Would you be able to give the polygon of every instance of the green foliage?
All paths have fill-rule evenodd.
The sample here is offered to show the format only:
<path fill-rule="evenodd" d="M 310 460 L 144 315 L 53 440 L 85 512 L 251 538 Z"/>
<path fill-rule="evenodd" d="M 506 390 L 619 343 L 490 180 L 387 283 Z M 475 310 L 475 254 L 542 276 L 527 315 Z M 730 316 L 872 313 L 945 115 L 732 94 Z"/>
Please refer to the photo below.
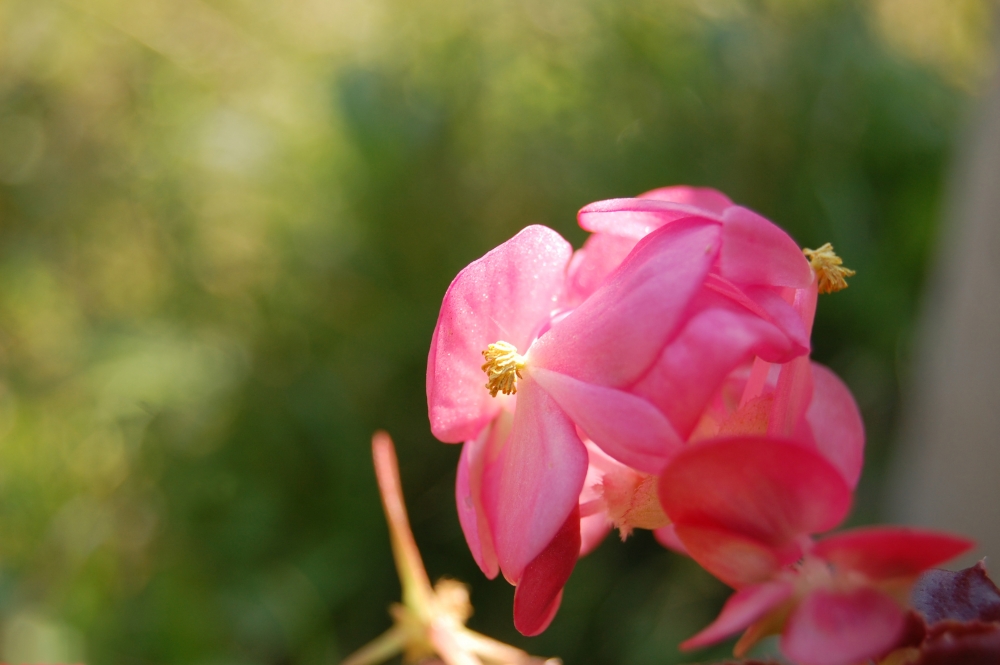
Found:
<path fill-rule="evenodd" d="M 0 654 L 5 661 L 125 663 L 331 663 L 387 627 L 386 606 L 399 595 L 369 459 L 369 435 L 382 426 L 396 438 L 415 532 L 433 578 L 446 573 L 472 584 L 475 629 L 571 663 L 681 663 L 675 645 L 711 618 L 725 590 L 642 534 L 623 545 L 612 539 L 579 565 L 551 631 L 529 644 L 510 625 L 511 587 L 485 580 L 466 550 L 454 511 L 452 484 L 459 450 L 429 436 L 424 391 L 425 357 L 441 297 L 456 271 L 530 222 L 548 224 L 579 244 L 574 212 L 585 203 L 676 183 L 714 186 L 774 219 L 808 247 L 831 241 L 857 275 L 847 292 L 822 299 L 815 337 L 816 356 L 839 371 L 857 392 L 869 426 L 871 458 L 883 459 L 898 393 L 899 371 L 933 244 L 948 153 L 967 94 L 946 76 L 887 47 L 863 2 L 638 0 L 295 2 L 168 0 L 69 2 L 10 0 L 0 10 Z M 875 517 L 877 470 L 857 506 L 862 519 Z"/>

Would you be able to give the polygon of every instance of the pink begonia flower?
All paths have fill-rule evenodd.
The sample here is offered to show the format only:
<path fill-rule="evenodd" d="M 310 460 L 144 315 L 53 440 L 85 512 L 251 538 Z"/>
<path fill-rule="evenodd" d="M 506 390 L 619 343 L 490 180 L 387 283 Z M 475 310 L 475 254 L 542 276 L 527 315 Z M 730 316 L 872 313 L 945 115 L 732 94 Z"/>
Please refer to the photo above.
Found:
<path fill-rule="evenodd" d="M 672 350 L 684 361 L 689 361 L 706 378 L 699 387 L 717 386 L 717 392 L 706 402 L 706 393 L 691 390 L 671 392 L 652 380 L 658 373 L 653 372 L 635 387 L 664 409 L 691 443 L 716 437 L 749 434 L 793 435 L 825 455 L 839 469 L 851 488 L 858 482 L 863 461 L 864 429 L 859 410 L 849 390 L 832 371 L 801 356 L 785 366 L 758 358 L 732 370 L 734 358 L 740 358 L 736 334 L 722 326 L 718 330 L 719 344 L 713 345 L 700 338 L 701 358 L 678 344 Z M 644 234 L 696 209 L 700 215 L 737 219 L 736 228 L 747 219 L 760 222 L 753 213 L 737 207 L 723 195 L 711 189 L 667 187 L 632 198 L 594 203 L 580 211 L 581 226 L 596 231 L 572 260 L 569 283 L 577 298 L 583 297 Z M 818 278 L 803 288 L 770 288 L 770 310 L 780 312 L 787 328 L 794 330 L 796 317 L 807 337 L 812 327 L 818 285 L 827 271 L 827 264 L 842 265 L 829 246 L 822 247 L 822 263 L 811 265 Z M 684 544 L 677 538 L 672 524 L 654 530 L 657 540 L 670 549 L 685 553 Z M 597 501 L 580 497 L 584 515 L 605 508 L 605 518 L 619 527 L 623 526 L 614 509 L 609 511 Z M 683 375 L 676 366 L 669 366 L 667 353 L 657 371 L 671 378 Z M 731 284 L 727 290 L 745 307 L 754 308 Z M 768 300 L 767 289 L 743 289 L 759 300 Z M 776 234 L 775 242 L 791 252 L 785 240 Z M 831 281 L 854 273 L 843 268 Z M 715 377 L 731 369 L 720 387 Z M 779 295 L 789 307 L 785 308 L 773 295 Z M 631 530 L 626 518 L 622 535 Z M 721 265 L 715 265 L 712 273 L 721 271 Z"/>
<path fill-rule="evenodd" d="M 543 227 L 530 227 L 461 271 L 446 293 L 429 354 L 427 385 L 432 432 L 444 442 L 464 443 L 456 485 L 460 521 L 474 558 L 489 578 L 500 572 L 516 586 L 515 625 L 527 635 L 543 631 L 558 608 L 562 588 L 579 555 L 603 528 L 594 512 L 579 512 L 590 460 L 583 438 L 634 472 L 655 476 L 693 431 L 708 404 L 730 372 L 755 358 L 761 363 L 787 363 L 808 353 L 808 330 L 800 301 L 815 303 L 815 278 L 808 262 L 788 235 L 760 216 L 728 203 L 721 194 L 683 188 L 697 201 L 656 226 L 642 229 L 642 237 L 597 233 L 577 255 L 557 233 Z M 608 217 L 603 224 L 613 230 L 615 223 Z M 782 394 L 780 376 L 774 394 Z"/>
<path fill-rule="evenodd" d="M 857 484 L 863 460 L 864 434 L 859 411 L 848 389 L 830 370 L 809 361 L 807 354 L 798 354 L 788 362 L 758 356 L 742 385 L 737 408 L 732 408 L 732 395 L 727 395 L 726 414 L 716 404 L 714 418 L 704 416 L 716 391 L 729 373 L 747 373 L 738 363 L 747 357 L 738 333 L 714 312 L 700 320 L 693 315 L 685 332 L 696 342 L 687 346 L 676 342 L 666 348 L 660 362 L 631 390 L 661 408 L 686 440 L 707 438 L 719 434 L 766 433 L 775 436 L 793 436 L 813 443 L 841 470 L 852 487 Z M 579 212 L 580 226 L 593 232 L 571 265 L 571 285 L 577 298 L 585 295 L 617 259 L 646 234 L 693 213 L 718 220 L 723 224 L 723 249 L 706 282 L 707 288 L 776 325 L 807 347 L 815 314 L 817 293 L 847 288 L 843 277 L 852 275 L 827 244 L 817 250 L 800 250 L 783 231 L 756 213 L 735 205 L 721 193 L 708 188 L 666 187 L 629 199 L 613 199 L 588 205 Z M 683 380 L 689 371 L 703 377 L 701 382 Z"/>
<path fill-rule="evenodd" d="M 431 346 L 428 369 L 428 397 L 432 432 L 444 442 L 465 442 L 457 485 L 463 528 L 477 562 L 489 577 L 502 570 L 506 578 L 519 586 L 515 602 L 515 623 L 526 634 L 542 631 L 558 605 L 561 585 L 536 588 L 534 579 L 566 580 L 580 546 L 563 543 L 575 530 L 579 542 L 579 519 L 576 508 L 588 466 L 587 451 L 576 431 L 576 423 L 598 444 L 620 457 L 633 458 L 651 470 L 658 470 L 681 442 L 668 420 L 647 402 L 620 389 L 643 374 L 682 319 L 685 309 L 719 252 L 720 224 L 693 217 L 649 236 L 636 246 L 629 259 L 595 293 L 569 312 L 559 312 L 571 250 L 567 242 L 546 227 L 531 226 L 459 273 L 446 294 Z M 487 387 L 481 366 L 485 350 L 492 376 Z M 525 569 L 535 561 L 524 582 Z"/>
<path fill-rule="evenodd" d="M 972 548 L 971 541 L 947 534 L 896 527 L 853 529 L 814 542 L 809 535 L 830 530 L 844 519 L 851 504 L 851 489 L 841 470 L 811 446 L 792 440 L 745 436 L 709 441 L 689 447 L 675 457 L 661 475 L 659 488 L 662 505 L 673 521 L 676 535 L 697 562 L 736 590 L 714 623 L 681 645 L 685 650 L 705 646 L 746 630 L 734 652 L 741 657 L 760 637 L 781 633 L 780 647 L 785 655 L 801 665 L 850 665 L 883 655 L 897 645 L 905 630 L 905 610 L 909 589 L 919 574 Z"/>

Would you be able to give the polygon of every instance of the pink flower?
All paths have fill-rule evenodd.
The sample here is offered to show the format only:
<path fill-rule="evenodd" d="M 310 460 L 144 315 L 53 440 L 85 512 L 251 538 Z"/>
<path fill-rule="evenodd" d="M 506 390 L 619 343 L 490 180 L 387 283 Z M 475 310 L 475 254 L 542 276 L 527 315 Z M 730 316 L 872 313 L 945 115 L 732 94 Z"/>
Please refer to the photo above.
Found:
<path fill-rule="evenodd" d="M 590 466 L 580 502 L 583 544 L 581 556 L 599 543 L 611 524 L 619 529 L 623 539 L 635 528 L 651 529 L 661 545 L 683 554 L 688 553 L 656 496 L 660 477 L 639 472 L 615 461 L 590 444 Z M 810 368 L 810 396 L 794 427 L 797 443 L 824 456 L 840 473 L 847 486 L 853 490 L 860 475 L 864 442 L 864 430 L 859 411 L 849 390 L 831 370 L 813 362 Z M 775 366 L 756 397 L 741 405 L 741 396 L 746 396 L 751 370 L 749 364 L 732 372 L 703 413 L 694 431 L 686 443 L 688 447 L 740 435 L 763 436 L 767 434 L 769 421 L 782 404 L 775 404 L 774 397 L 780 366 Z M 716 482 L 714 478 L 706 477 L 705 484 Z"/>
<path fill-rule="evenodd" d="M 649 213 L 656 220 L 637 237 L 632 212 L 609 208 L 587 218 L 601 217 L 602 229 L 574 256 L 568 244 L 553 231 L 535 225 L 463 269 L 446 293 L 429 354 L 427 384 L 431 429 L 442 442 L 464 442 L 456 486 L 460 520 L 474 558 L 489 577 L 501 572 L 516 586 L 515 625 L 527 635 L 543 631 L 558 607 L 562 588 L 580 552 L 583 535 L 591 542 L 597 520 L 585 510 L 582 518 L 589 533 L 581 535 L 580 499 L 589 465 L 585 437 L 617 462 L 642 474 L 655 475 L 680 448 L 729 374 L 757 357 L 761 363 L 786 363 L 808 352 L 808 330 L 801 312 L 815 292 L 813 273 L 795 243 L 771 222 L 728 202 L 721 194 L 684 188 L 700 205 L 649 200 L 674 207 Z"/>
<path fill-rule="evenodd" d="M 893 527 L 858 529 L 829 536 L 814 543 L 809 535 L 831 529 L 842 521 L 850 508 L 851 489 L 841 470 L 808 444 L 771 438 L 740 437 L 710 441 L 688 448 L 673 459 L 659 479 L 662 505 L 673 521 L 676 535 L 693 558 L 710 572 L 737 589 L 715 622 L 681 646 L 688 649 L 708 645 L 745 630 L 734 652 L 740 657 L 761 637 L 780 632 L 782 651 L 793 661 L 807 665 L 848 665 L 880 656 L 897 645 L 905 629 L 905 606 L 909 587 L 922 571 L 940 564 L 971 548 L 972 542 L 951 535 Z"/>
<path fill-rule="evenodd" d="M 587 412 L 591 438 L 620 456 L 636 458 L 657 469 L 680 442 L 667 419 L 648 403 L 619 389 L 643 374 L 681 319 L 685 305 L 700 285 L 719 250 L 719 225 L 711 220 L 690 219 L 650 236 L 636 247 L 629 262 L 611 276 L 604 285 L 571 312 L 560 311 L 571 249 L 561 237 L 545 227 L 530 227 L 462 271 L 447 291 L 432 342 L 428 370 L 428 397 L 432 432 L 445 442 L 467 441 L 460 464 L 458 487 L 460 517 L 475 558 L 489 577 L 500 569 L 512 583 L 520 583 L 526 567 L 535 560 L 550 561 L 552 553 L 542 556 L 559 533 L 580 532 L 575 510 L 587 469 L 587 452 L 575 429 L 573 415 Z M 524 632 L 541 631 L 559 603 L 558 593 L 531 605 L 535 615 L 515 600 L 515 621 Z M 487 389 L 482 367 L 483 352 L 500 354 L 486 365 L 498 373 Z M 579 547 L 562 567 L 568 576 Z M 546 579 L 560 576 L 548 569 Z M 531 571 L 526 588 L 537 577 Z"/>
<path fill-rule="evenodd" d="M 842 275 L 828 276 L 829 271 L 840 268 L 840 261 L 827 246 L 809 254 L 819 257 L 810 263 L 787 234 L 763 217 L 734 204 L 716 190 L 685 187 L 664 187 L 631 199 L 615 199 L 589 204 L 578 213 L 581 227 L 594 232 L 574 260 L 570 278 L 576 294 L 583 294 L 600 279 L 611 264 L 646 234 L 692 214 L 718 220 L 723 226 L 722 251 L 705 284 L 706 291 L 735 306 L 730 312 L 754 312 L 759 319 L 771 323 L 807 350 L 815 312 L 818 287 L 823 280 L 843 280 Z M 631 389 L 659 407 L 677 427 L 683 438 L 691 436 L 712 395 L 702 391 L 718 389 L 726 376 L 748 357 L 737 327 L 728 323 L 718 311 L 708 311 L 700 321 L 697 314 L 689 320 L 688 330 L 693 342 L 667 348 L 658 365 Z M 767 395 L 772 402 L 765 423 L 768 434 L 786 436 L 801 433 L 804 414 L 811 402 L 819 409 L 837 409 L 859 427 L 848 446 L 832 444 L 828 452 L 839 458 L 845 472 L 856 477 L 860 473 L 863 433 L 853 400 L 845 387 L 834 404 L 812 399 L 814 372 L 805 353 L 769 357 L 760 352 L 739 399 L 740 408 Z M 840 381 L 823 369 L 820 390 Z M 701 381 L 680 380 L 691 372 L 703 377 Z M 760 409 L 760 403 L 748 408 Z"/>
<path fill-rule="evenodd" d="M 631 389 L 644 395 L 666 413 L 690 443 L 718 437 L 742 434 L 791 436 L 815 448 L 832 462 L 852 488 L 857 484 L 863 460 L 864 430 L 859 411 L 850 391 L 829 369 L 809 361 L 803 354 L 782 365 L 758 357 L 751 362 L 740 345 L 740 328 L 715 318 L 716 327 L 711 326 L 713 311 L 703 329 L 719 333 L 716 345 L 710 337 L 699 337 L 696 324 L 689 326 L 696 344 L 669 346 L 658 367 Z M 581 226 L 597 231 L 574 257 L 570 270 L 570 284 L 580 298 L 642 235 L 696 209 L 698 214 L 732 221 L 734 237 L 748 238 L 753 234 L 737 232 L 741 224 L 759 224 L 771 234 L 775 228 L 750 212 L 733 205 L 724 195 L 709 189 L 670 187 L 649 192 L 636 199 L 622 199 L 591 204 L 580 211 Z M 765 303 L 785 329 L 808 335 L 812 327 L 819 278 L 802 288 L 748 287 L 726 283 L 725 293 L 747 310 L 754 309 L 745 293 Z M 698 373 L 702 382 L 688 382 L 684 391 L 672 391 L 655 379 L 666 377 L 667 382 L 683 375 L 686 368 Z M 667 547 L 684 553 L 684 546 L 676 537 L 672 524 L 655 530 L 657 539 Z M 709 277 L 712 287 L 724 284 L 718 263 Z M 790 251 L 781 231 L 773 237 L 772 245 Z M 822 260 L 840 265 L 840 261 L 827 246 Z M 606 515 L 617 526 L 623 526 L 612 508 Z M 580 498 L 587 515 L 595 503 Z M 715 386 L 714 396 L 698 391 Z M 731 369 L 731 373 L 720 382 L 719 376 Z M 744 364 L 732 369 L 740 357 Z M 672 364 L 671 354 L 681 361 Z M 630 530 L 626 519 L 624 534 Z"/>

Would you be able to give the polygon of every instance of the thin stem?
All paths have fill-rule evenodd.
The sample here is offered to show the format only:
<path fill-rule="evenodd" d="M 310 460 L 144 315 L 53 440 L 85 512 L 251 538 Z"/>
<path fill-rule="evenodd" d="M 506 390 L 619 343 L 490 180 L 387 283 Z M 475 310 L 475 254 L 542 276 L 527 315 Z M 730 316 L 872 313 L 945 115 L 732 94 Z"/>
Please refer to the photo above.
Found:
<path fill-rule="evenodd" d="M 397 569 L 401 581 L 403 601 L 406 606 L 419 613 L 424 613 L 428 611 L 433 592 L 418 549 L 411 531 L 403 498 L 398 468 L 398 463 L 392 440 L 386 432 L 378 430 L 373 437 L 372 446 L 375 469 L 383 506 L 389 526 L 392 548 Z"/>
<path fill-rule="evenodd" d="M 394 626 L 387 631 L 356 651 L 345 659 L 340 665 L 376 665 L 385 661 L 401 652 L 406 640 L 405 631 L 399 626 Z"/>
<path fill-rule="evenodd" d="M 469 629 L 465 629 L 456 635 L 456 640 L 464 649 L 477 654 L 482 658 L 493 663 L 498 663 L 514 665 L 531 662 L 532 658 L 524 651 Z"/>
<path fill-rule="evenodd" d="M 437 653 L 446 665 L 483 665 L 482 661 L 473 653 L 462 646 L 458 639 L 458 635 L 454 631 L 442 626 L 439 622 L 435 622 L 430 628 L 429 638 L 434 646 Z"/>

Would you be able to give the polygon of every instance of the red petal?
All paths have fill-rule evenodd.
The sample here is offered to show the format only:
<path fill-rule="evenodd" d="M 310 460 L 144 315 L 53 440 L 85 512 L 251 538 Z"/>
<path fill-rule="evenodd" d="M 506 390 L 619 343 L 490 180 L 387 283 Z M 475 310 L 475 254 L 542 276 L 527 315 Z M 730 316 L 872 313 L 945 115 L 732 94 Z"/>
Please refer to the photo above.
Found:
<path fill-rule="evenodd" d="M 786 581 L 775 581 L 748 587 L 737 592 L 729 598 L 716 620 L 700 632 L 680 645 L 681 650 L 689 650 L 713 644 L 722 640 L 743 630 L 764 617 L 790 598 L 794 592 L 794 584 Z"/>
<path fill-rule="evenodd" d="M 790 616 L 780 643 L 782 652 L 791 659 L 803 665 L 854 665 L 882 655 L 896 645 L 906 626 L 904 612 L 892 598 L 870 587 L 863 587 L 850 592 L 840 592 L 824 589 L 818 589 L 808 594 Z"/>
<path fill-rule="evenodd" d="M 850 509 L 851 491 L 837 469 L 816 452 L 794 442 L 758 437 L 740 437 L 708 441 L 691 445 L 676 456 L 662 473 L 659 485 L 661 501 L 666 512 L 676 525 L 708 526 L 729 531 L 781 549 L 801 535 L 829 530 L 841 522 Z"/>
<path fill-rule="evenodd" d="M 878 580 L 902 577 L 915 577 L 925 570 L 942 564 L 971 549 L 974 545 L 974 541 L 945 533 L 901 527 L 872 527 L 852 530 L 832 535 L 819 541 L 812 550 L 815 555 L 825 559 L 837 567 L 862 572 L 871 579 Z"/>
<path fill-rule="evenodd" d="M 544 631 L 553 619 L 561 601 L 563 589 L 576 563 L 581 545 L 580 520 L 578 508 L 573 510 L 547 547 L 526 566 L 515 591 L 514 604 L 514 623 L 518 631 L 527 636 L 534 636 Z"/>
<path fill-rule="evenodd" d="M 556 300 L 564 287 L 565 271 L 572 252 L 571 246 L 556 232 L 541 226 L 529 226 L 514 237 L 463 269 L 446 292 L 432 340 L 428 361 L 426 384 L 432 433 L 440 440 L 453 443 L 474 439 L 500 409 L 500 402 L 492 398 L 485 388 L 486 379 L 481 367 L 483 363 L 482 351 L 490 344 L 502 340 L 515 346 L 523 354 L 556 305 Z"/>
<path fill-rule="evenodd" d="M 735 588 L 741 588 L 768 580 L 783 566 L 793 562 L 801 557 L 801 549 L 794 543 L 782 549 L 776 548 L 729 531 L 712 527 L 675 524 L 675 531 L 690 556 L 709 572 L 725 583 Z"/>

